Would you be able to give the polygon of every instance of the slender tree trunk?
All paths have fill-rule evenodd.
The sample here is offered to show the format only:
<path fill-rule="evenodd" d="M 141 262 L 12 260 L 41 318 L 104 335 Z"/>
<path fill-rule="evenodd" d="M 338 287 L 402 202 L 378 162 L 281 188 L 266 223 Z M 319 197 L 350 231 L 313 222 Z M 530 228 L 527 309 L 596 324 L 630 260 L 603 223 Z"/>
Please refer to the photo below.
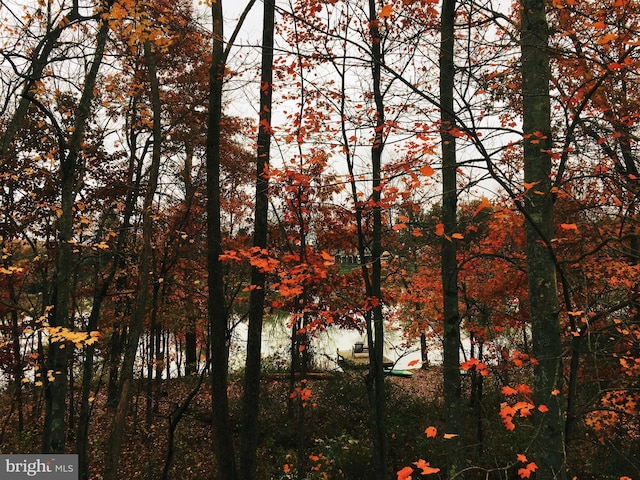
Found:
<path fill-rule="evenodd" d="M 384 129 L 385 121 L 384 100 L 381 88 L 381 66 L 383 62 L 382 39 L 378 24 L 378 13 L 375 0 L 369 0 L 369 29 L 372 59 L 372 82 L 376 112 L 376 122 L 373 145 L 371 150 L 372 176 L 373 225 L 371 251 L 371 290 L 369 296 L 372 302 L 372 314 L 369 318 L 373 320 L 373 326 L 368 337 L 370 360 L 368 387 L 373 389 L 369 394 L 372 417 L 375 474 L 377 479 L 382 480 L 387 478 L 387 463 L 388 445 L 386 427 L 386 400 L 383 365 L 384 333 L 384 326 L 382 309 L 381 274 L 382 241 L 381 172 L 382 156 L 384 145 Z"/>
<path fill-rule="evenodd" d="M 85 347 L 85 358 L 83 364 L 83 371 L 80 400 L 80 407 L 76 443 L 76 451 L 79 456 L 79 473 L 84 480 L 89 479 L 88 438 L 89 426 L 91 411 L 91 404 L 89 401 L 94 373 L 95 355 L 95 345 L 92 344 Z M 99 266 L 96 265 L 95 279 L 96 289 L 93 297 L 91 310 L 87 324 L 87 331 L 94 331 L 98 329 L 99 325 L 99 320 L 102 303 L 114 278 L 119 266 L 119 258 L 116 254 L 108 275 L 100 286 L 97 285 L 98 281 Z M 123 240 L 128 229 L 123 228 L 121 238 Z"/>
<path fill-rule="evenodd" d="M 161 120 L 159 84 L 156 69 L 155 58 L 150 41 L 146 40 L 144 44 L 144 57 L 148 72 L 151 91 L 151 99 L 153 114 L 153 142 L 152 159 L 147 187 L 143 204 L 142 233 L 142 247 L 139 259 L 137 290 L 133 314 L 130 322 L 128 340 L 125 346 L 124 358 L 121 370 L 119 385 L 120 395 L 114 418 L 112 422 L 107 451 L 105 458 L 104 480 L 116 480 L 118 476 L 118 465 L 124 432 L 125 422 L 132 394 L 133 370 L 139 341 L 143 328 L 143 322 L 146 314 L 149 294 L 150 274 L 152 250 L 153 220 L 153 206 L 157 185 L 160 165 L 162 137 L 161 132 Z"/>
<path fill-rule="evenodd" d="M 550 155 L 551 147 L 550 95 L 549 91 L 550 73 L 548 49 L 548 27 L 545 10 L 546 2 L 542 0 L 521 0 L 521 37 L 524 150 L 524 182 L 535 185 L 526 193 L 524 207 L 530 220 L 525 225 L 529 299 L 531 308 L 532 354 L 537 361 L 534 372 L 534 401 L 538 404 L 544 404 L 550 409 L 545 414 L 535 416 L 537 431 L 534 440 L 535 461 L 538 466 L 537 477 L 544 479 L 566 479 L 563 433 L 563 412 L 560 395 L 552 395 L 555 389 L 562 390 L 562 353 L 556 273 L 555 265 L 550 250 L 550 242 L 554 232 L 554 213 L 553 200 L 550 190 L 551 159 Z"/>
<path fill-rule="evenodd" d="M 61 212 L 59 223 L 55 285 L 56 295 L 52 326 L 67 328 L 73 328 L 73 323 L 69 316 L 71 304 L 71 278 L 73 226 L 73 212 L 77 190 L 82 181 L 79 177 L 78 161 L 87 121 L 91 108 L 96 80 L 102 61 L 109 29 L 107 21 L 103 21 L 96 37 L 96 47 L 91 66 L 86 76 L 83 91 L 76 112 L 73 132 L 70 139 L 67 154 L 61 153 L 60 179 L 61 187 Z M 65 451 L 66 429 L 65 414 L 66 410 L 68 350 L 59 342 L 53 342 L 50 346 L 47 370 L 53 371 L 53 381 L 47 381 L 45 389 L 45 397 L 46 403 L 42 450 L 48 453 L 61 453 Z M 112 2 L 105 5 L 107 13 Z"/>
<path fill-rule="evenodd" d="M 441 246 L 442 252 L 441 266 L 442 276 L 443 298 L 444 336 L 443 382 L 445 413 L 445 428 L 447 433 L 460 434 L 461 395 L 459 350 L 460 346 L 460 326 L 458 282 L 457 245 L 452 236 L 457 230 L 457 162 L 455 137 L 450 133 L 456 124 L 454 110 L 454 84 L 455 76 L 454 53 L 454 28 L 456 0 L 443 0 L 441 13 L 440 84 L 442 160 L 442 222 L 444 226 L 444 233 Z M 461 452 L 461 436 L 452 439 L 448 457 L 448 474 L 452 476 L 458 473 L 462 466 L 459 456 Z"/>
<path fill-rule="evenodd" d="M 24 429 L 23 395 L 22 384 L 24 364 L 22 360 L 20 340 L 20 333 L 18 311 L 14 309 L 10 312 L 11 317 L 11 321 L 13 345 L 13 354 L 14 358 L 13 369 L 13 381 L 14 395 L 18 416 L 18 432 L 22 433 Z M 15 289 L 12 283 L 9 283 L 9 292 L 15 305 Z"/>
<path fill-rule="evenodd" d="M 218 470 L 218 478 L 225 480 L 234 480 L 238 478 L 232 432 L 229 415 L 229 403 L 227 394 L 229 345 L 228 310 L 225 303 L 224 278 L 220 256 L 223 252 L 221 221 L 220 149 L 222 113 L 222 95 L 226 63 L 231 47 L 255 0 L 249 0 L 226 47 L 224 43 L 223 14 L 222 1 L 212 2 L 213 31 L 212 62 L 210 73 L 209 106 L 206 151 L 207 191 L 207 260 L 208 282 L 208 315 L 210 335 L 211 384 L 213 415 L 213 437 Z"/>
<path fill-rule="evenodd" d="M 228 383 L 228 335 L 228 312 L 225 304 L 224 285 L 224 278 L 219 257 L 223 253 L 221 221 L 220 156 L 220 142 L 222 115 L 222 96 L 225 68 L 225 63 L 222 2 L 218 1 L 212 3 L 213 31 L 212 64 L 210 74 L 209 108 L 206 161 L 207 175 L 207 187 L 208 299 L 208 310 L 210 331 L 211 379 L 214 447 L 218 471 L 218 477 L 222 480 L 234 480 L 238 478 L 231 426 L 229 416 L 229 407 L 227 391 Z"/>
<path fill-rule="evenodd" d="M 264 271 L 253 266 L 251 274 L 251 289 L 249 303 L 249 318 L 243 404 L 243 427 L 241 435 L 240 476 L 243 480 L 252 480 L 256 478 L 256 462 L 258 442 L 258 429 L 260 386 L 262 328 L 263 322 L 266 278 Z M 269 172 L 271 133 L 271 110 L 273 86 L 273 56 L 275 21 L 275 0 L 263 0 L 263 25 L 258 138 L 257 143 L 256 186 L 256 197 L 253 246 L 266 251 L 268 238 Z"/>

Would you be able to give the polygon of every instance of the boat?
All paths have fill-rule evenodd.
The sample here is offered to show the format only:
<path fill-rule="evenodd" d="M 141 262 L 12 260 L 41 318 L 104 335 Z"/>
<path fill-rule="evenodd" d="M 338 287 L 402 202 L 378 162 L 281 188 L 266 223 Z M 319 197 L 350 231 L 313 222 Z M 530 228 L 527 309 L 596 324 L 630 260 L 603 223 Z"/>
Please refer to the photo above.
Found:
<path fill-rule="evenodd" d="M 407 377 L 408 378 L 413 376 L 413 372 L 411 370 L 401 369 L 385 369 L 385 374 L 387 375 L 403 377 Z"/>
<path fill-rule="evenodd" d="M 344 370 L 361 370 L 369 367 L 369 349 L 361 342 L 356 342 L 353 346 L 351 350 L 337 350 L 338 362 Z M 383 356 L 383 369 L 391 369 L 394 363 L 391 359 Z"/>

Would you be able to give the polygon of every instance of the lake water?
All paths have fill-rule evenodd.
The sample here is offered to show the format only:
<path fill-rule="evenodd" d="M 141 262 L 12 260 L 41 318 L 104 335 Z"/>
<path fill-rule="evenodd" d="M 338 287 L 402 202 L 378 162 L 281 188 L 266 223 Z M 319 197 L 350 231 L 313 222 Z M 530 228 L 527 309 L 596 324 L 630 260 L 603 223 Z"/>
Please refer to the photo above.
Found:
<path fill-rule="evenodd" d="M 311 339 L 311 348 L 316 366 L 325 370 L 334 370 L 339 369 L 337 362 L 337 350 L 350 350 L 355 342 L 362 341 L 366 344 L 365 336 L 356 330 L 347 330 L 331 325 Z M 422 365 L 419 340 L 407 343 L 399 329 L 390 329 L 385 332 L 385 342 L 384 355 L 395 362 L 395 368 L 401 369 L 418 368 Z M 286 329 L 285 320 L 277 320 L 265 324 L 263 329 L 262 344 L 262 352 L 265 362 L 280 358 L 289 359 L 290 337 L 290 329 Z M 235 327 L 231 351 L 231 369 L 237 369 L 243 367 L 246 338 L 247 334 L 247 326 L 244 322 Z M 429 364 L 435 364 L 441 363 L 440 347 L 429 350 Z"/>

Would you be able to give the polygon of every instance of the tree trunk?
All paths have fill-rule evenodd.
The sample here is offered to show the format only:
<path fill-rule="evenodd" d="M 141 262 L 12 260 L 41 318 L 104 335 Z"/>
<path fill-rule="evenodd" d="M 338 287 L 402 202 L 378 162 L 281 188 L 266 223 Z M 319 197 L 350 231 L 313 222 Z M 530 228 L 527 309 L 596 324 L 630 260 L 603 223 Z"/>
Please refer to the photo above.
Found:
<path fill-rule="evenodd" d="M 387 478 L 387 463 L 388 445 L 386 427 L 386 400 L 383 365 L 384 329 L 382 306 L 381 275 L 382 240 L 381 173 L 382 156 L 385 140 L 384 135 L 385 115 L 383 94 L 381 88 L 381 66 L 383 62 L 382 39 L 378 24 L 378 13 L 375 0 L 369 0 L 369 29 L 372 59 L 372 82 L 376 113 L 376 122 L 373 145 L 371 150 L 373 218 L 373 225 L 371 251 L 371 288 L 368 295 L 371 301 L 372 310 L 367 327 L 370 358 L 370 367 L 367 383 L 370 401 L 375 471 L 376 478 L 382 480 Z M 373 324 L 371 329 L 371 319 Z"/>
<path fill-rule="evenodd" d="M 161 155 L 161 117 L 159 84 L 156 69 L 155 59 L 150 41 L 146 40 L 144 44 L 144 57 L 148 72 L 151 89 L 151 99 L 153 115 L 153 142 L 152 159 L 147 187 L 143 203 L 142 233 L 143 237 L 142 248 L 139 258 L 138 279 L 135 305 L 129 327 L 128 341 L 125 346 L 124 358 L 120 375 L 119 388 L 120 392 L 118 404 L 111 428 L 105 460 L 104 480 L 117 480 L 118 459 L 119 460 L 126 418 L 132 393 L 133 371 L 138 344 L 142 331 L 148 303 L 152 249 L 153 223 L 153 204 L 157 186 Z"/>
<path fill-rule="evenodd" d="M 73 212 L 77 191 L 82 180 L 78 175 L 78 161 L 87 121 L 91 108 L 96 80 L 102 61 L 109 29 L 107 21 L 103 21 L 96 37 L 96 47 L 91 66 L 85 78 L 84 87 L 76 112 L 73 132 L 70 139 L 66 156 L 62 151 L 64 145 L 60 145 L 61 151 L 60 179 L 61 187 L 61 213 L 59 218 L 56 272 L 55 277 L 55 306 L 51 325 L 64 328 L 73 328 L 73 323 L 69 316 L 71 304 L 72 239 L 74 234 L 73 223 Z M 65 452 L 66 428 L 65 415 L 66 409 L 68 350 L 59 342 L 52 342 L 50 346 L 47 370 L 53 371 L 53 381 L 46 381 L 45 394 L 46 401 L 42 451 L 48 453 L 61 453 Z M 112 2 L 105 4 L 105 11 L 108 12 Z"/>
<path fill-rule="evenodd" d="M 251 289 L 249 301 L 249 318 L 243 404 L 243 427 L 241 435 L 240 475 L 243 480 L 253 480 L 256 476 L 256 459 L 258 443 L 258 429 L 261 363 L 261 346 L 265 291 L 265 272 L 253 266 L 251 273 Z M 268 235 L 269 175 L 268 171 L 270 158 L 271 130 L 271 110 L 273 86 L 273 56 L 275 21 L 275 0 L 265 0 L 263 4 L 263 25 L 258 138 L 257 143 L 256 196 L 253 247 L 265 250 L 267 246 Z"/>
<path fill-rule="evenodd" d="M 213 31 L 212 62 L 210 73 L 209 106 L 206 151 L 207 191 L 207 261 L 208 283 L 208 316 L 210 336 L 211 382 L 213 417 L 213 437 L 218 470 L 218 478 L 226 480 L 234 480 L 238 478 L 229 413 L 229 405 L 227 392 L 228 382 L 229 331 L 228 326 L 228 311 L 225 303 L 224 278 L 220 256 L 223 252 L 221 221 L 220 152 L 222 112 L 222 98 L 226 61 L 231 47 L 255 0 L 249 0 L 225 49 L 224 43 L 223 12 L 221 1 L 212 2 Z"/>
<path fill-rule="evenodd" d="M 454 109 L 454 84 L 455 76 L 454 53 L 454 28 L 456 0 L 443 0 L 441 15 L 440 82 L 442 161 L 442 222 L 445 227 L 441 245 L 442 255 L 441 264 L 443 295 L 444 338 L 443 343 L 443 383 L 445 411 L 445 433 L 460 435 L 461 396 L 459 347 L 460 349 L 460 325 L 458 287 L 457 245 L 452 236 L 457 230 L 457 162 L 455 137 L 450 133 L 456 124 Z M 452 476 L 458 473 L 462 467 L 461 460 L 461 437 L 453 437 L 448 457 L 448 474 Z"/>
<path fill-rule="evenodd" d="M 230 419 L 227 391 L 228 383 L 228 317 L 224 293 L 224 280 L 221 263 L 219 257 L 223 253 L 221 224 L 220 153 L 220 142 L 222 115 L 222 95 L 225 67 L 222 3 L 218 1 L 212 3 L 213 31 L 212 64 L 210 74 L 209 108 L 206 157 L 207 185 L 208 303 L 212 376 L 211 382 L 213 417 L 213 436 L 219 479 L 234 480 L 238 478 Z"/>
<path fill-rule="evenodd" d="M 534 442 L 535 461 L 538 466 L 537 477 L 547 479 L 566 479 L 564 451 L 561 395 L 552 395 L 555 389 L 562 390 L 562 353 L 556 273 L 550 242 L 554 232 L 554 214 L 553 199 L 550 192 L 551 150 L 550 96 L 549 91 L 550 71 L 548 49 L 548 27 L 545 9 L 546 2 L 542 0 L 521 0 L 521 38 L 524 152 L 524 183 L 536 185 L 526 192 L 524 207 L 528 220 L 525 224 L 526 254 L 532 335 L 532 355 L 537 361 L 534 372 L 534 400 L 536 404 L 544 404 L 550 409 L 546 413 L 535 416 L 537 432 Z"/>

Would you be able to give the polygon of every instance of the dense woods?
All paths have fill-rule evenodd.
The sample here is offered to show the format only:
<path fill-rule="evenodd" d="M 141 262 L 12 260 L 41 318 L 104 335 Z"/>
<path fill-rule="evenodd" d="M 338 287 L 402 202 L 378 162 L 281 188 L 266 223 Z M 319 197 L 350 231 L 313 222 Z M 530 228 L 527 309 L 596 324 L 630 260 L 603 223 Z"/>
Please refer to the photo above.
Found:
<path fill-rule="evenodd" d="M 269 0 L 244 2 L 171 0 L 0 2 L 0 413 L 0 453 L 78 453 L 81 479 L 175 478 L 260 479 L 640 479 L 640 211 L 639 134 L 640 2 L 633 0 L 412 0 Z M 366 361 L 359 368 L 320 348 L 322 341 L 359 331 Z M 419 350 L 404 378 L 391 375 L 388 358 L 401 359 Z M 283 329 L 285 339 L 266 352 L 266 329 Z"/>

